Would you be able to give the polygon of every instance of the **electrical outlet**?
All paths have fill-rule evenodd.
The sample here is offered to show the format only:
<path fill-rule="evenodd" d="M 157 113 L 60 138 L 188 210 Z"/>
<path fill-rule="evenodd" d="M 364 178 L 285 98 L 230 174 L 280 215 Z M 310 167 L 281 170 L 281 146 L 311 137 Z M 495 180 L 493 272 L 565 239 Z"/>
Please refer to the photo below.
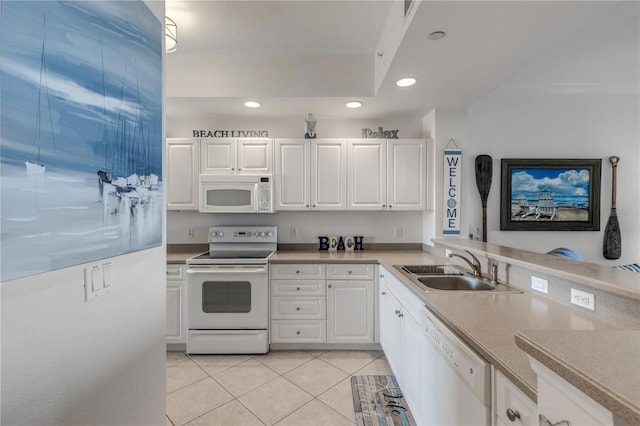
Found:
<path fill-rule="evenodd" d="M 403 228 L 401 227 L 394 227 L 394 237 L 397 238 L 401 238 L 403 235 Z"/>
<path fill-rule="evenodd" d="M 595 310 L 595 297 L 593 294 L 585 292 L 571 288 L 571 303 L 578 306 L 591 310 Z"/>
<path fill-rule="evenodd" d="M 297 238 L 298 235 L 298 231 L 296 226 L 291 226 L 290 229 L 290 237 L 293 238 Z"/>
<path fill-rule="evenodd" d="M 446 258 L 451 257 L 452 251 L 451 249 L 445 249 L 445 256 L 448 257 Z"/>
<path fill-rule="evenodd" d="M 188 233 L 187 231 L 188 238 L 194 238 L 194 233 L 195 235 L 194 228 L 188 228 Z"/>
<path fill-rule="evenodd" d="M 531 276 L 531 287 L 532 289 L 540 292 L 546 294 L 548 294 L 548 281 L 544 279 L 533 276 Z"/>

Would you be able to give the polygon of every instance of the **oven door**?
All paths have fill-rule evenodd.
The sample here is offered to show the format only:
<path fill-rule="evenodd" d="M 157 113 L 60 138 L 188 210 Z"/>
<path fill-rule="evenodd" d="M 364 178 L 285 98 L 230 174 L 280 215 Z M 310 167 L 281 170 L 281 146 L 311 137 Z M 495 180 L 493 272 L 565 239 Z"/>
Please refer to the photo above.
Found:
<path fill-rule="evenodd" d="M 268 322 L 268 308 L 269 304 L 268 283 L 268 265 L 214 265 L 200 266 L 190 265 L 188 271 L 188 289 L 187 293 L 188 309 L 188 329 L 194 330 L 266 329 Z"/>

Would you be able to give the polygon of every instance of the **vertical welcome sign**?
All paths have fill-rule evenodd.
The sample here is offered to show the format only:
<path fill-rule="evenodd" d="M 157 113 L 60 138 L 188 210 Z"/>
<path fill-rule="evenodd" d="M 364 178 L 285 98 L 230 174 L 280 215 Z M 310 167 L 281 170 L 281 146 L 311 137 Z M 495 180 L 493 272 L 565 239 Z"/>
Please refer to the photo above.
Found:
<path fill-rule="evenodd" d="M 457 147 L 454 149 L 449 149 L 449 145 L 453 142 L 455 146 L 453 138 L 444 150 L 443 202 L 444 209 L 443 216 L 443 235 L 448 236 L 460 236 L 460 216 L 461 212 L 460 208 L 461 156 L 461 150 Z"/>

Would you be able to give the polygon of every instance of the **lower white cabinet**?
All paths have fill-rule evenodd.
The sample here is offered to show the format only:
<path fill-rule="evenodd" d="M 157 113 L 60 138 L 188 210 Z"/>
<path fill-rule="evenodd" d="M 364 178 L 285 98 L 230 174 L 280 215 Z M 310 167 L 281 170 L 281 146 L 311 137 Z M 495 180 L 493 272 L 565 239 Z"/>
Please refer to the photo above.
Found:
<path fill-rule="evenodd" d="M 270 268 L 271 310 L 271 343 L 346 343 L 350 344 L 373 343 L 375 327 L 374 298 L 375 286 L 374 274 L 375 264 L 272 264 Z"/>
<path fill-rule="evenodd" d="M 186 343 L 186 292 L 187 288 L 186 273 L 186 265 L 167 264 L 166 269 L 166 342 L 181 344 Z"/>
<path fill-rule="evenodd" d="M 608 426 L 614 424 L 612 413 L 600 404 L 569 383 L 561 377 L 536 360 L 527 355 L 532 368 L 537 373 L 537 412 L 540 426 L 551 426 L 560 422 L 566 422 L 570 425 L 593 425 Z"/>
<path fill-rule="evenodd" d="M 495 399 L 494 403 L 496 418 L 496 425 L 503 426 L 507 425 L 528 426 L 537 426 L 538 422 L 537 409 L 535 403 L 531 400 L 509 380 L 501 373 L 496 370 L 495 379 Z"/>
<path fill-rule="evenodd" d="M 354 280 L 327 280 L 327 343 L 373 343 L 374 335 L 374 315 L 373 311 L 374 299 L 373 295 L 374 289 L 374 281 Z"/>
<path fill-rule="evenodd" d="M 388 362 L 401 388 L 417 424 L 421 425 L 424 417 L 422 399 L 423 393 L 422 389 L 423 381 L 426 379 L 422 373 L 422 366 L 427 360 L 423 359 L 423 346 L 422 341 L 426 339 L 417 320 L 421 308 L 423 304 L 418 297 L 414 295 L 385 268 L 380 267 L 379 293 L 379 308 L 380 342 Z"/>

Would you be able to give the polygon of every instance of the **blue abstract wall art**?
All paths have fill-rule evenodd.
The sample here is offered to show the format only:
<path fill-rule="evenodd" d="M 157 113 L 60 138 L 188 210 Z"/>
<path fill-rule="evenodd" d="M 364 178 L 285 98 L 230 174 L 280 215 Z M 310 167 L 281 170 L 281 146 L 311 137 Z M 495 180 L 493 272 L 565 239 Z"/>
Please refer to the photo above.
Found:
<path fill-rule="evenodd" d="M 164 202 L 162 184 L 162 25 L 142 1 L 1 1 L 0 132 L 0 281 L 6 281 L 162 245 Z"/>

